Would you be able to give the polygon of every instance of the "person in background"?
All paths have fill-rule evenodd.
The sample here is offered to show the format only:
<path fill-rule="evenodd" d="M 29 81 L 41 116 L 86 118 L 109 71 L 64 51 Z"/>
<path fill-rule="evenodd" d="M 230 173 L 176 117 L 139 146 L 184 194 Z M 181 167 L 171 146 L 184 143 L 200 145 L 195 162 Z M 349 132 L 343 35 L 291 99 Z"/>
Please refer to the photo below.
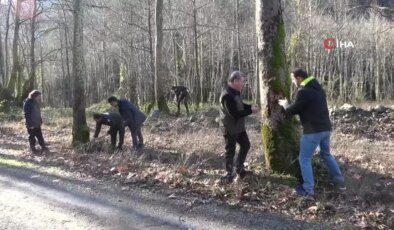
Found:
<path fill-rule="evenodd" d="M 323 159 L 329 170 L 331 175 L 332 183 L 337 186 L 340 190 L 345 190 L 344 181 L 341 171 L 334 157 L 330 152 L 330 140 L 332 127 L 329 115 L 325 92 L 317 80 L 313 77 L 308 75 L 307 72 L 302 69 L 296 69 L 291 76 L 293 84 L 297 86 L 298 90 L 295 101 L 291 106 L 286 99 L 280 100 L 278 102 L 285 110 L 287 114 L 292 115 L 298 114 L 300 118 L 303 128 L 303 133 L 300 144 L 299 162 L 303 181 L 302 185 L 296 187 L 295 191 L 297 195 L 312 199 L 315 199 L 314 186 L 314 180 L 312 166 L 312 156 L 319 145 L 320 147 L 320 155 Z"/>
<path fill-rule="evenodd" d="M 189 117 L 189 112 L 188 103 L 190 95 L 188 90 L 187 87 L 183 86 L 172 86 L 171 90 L 174 95 L 175 95 L 175 99 L 177 104 L 177 111 L 176 115 L 179 116 L 180 114 L 180 104 L 183 103 L 186 109 L 187 114 Z"/>
<path fill-rule="evenodd" d="M 135 105 L 126 99 L 118 99 L 114 96 L 110 96 L 107 101 L 115 108 L 119 108 L 118 109 L 124 121 L 124 125 L 129 128 L 131 133 L 133 145 L 133 150 L 138 150 L 144 147 L 144 144 L 142 132 L 142 126 L 146 119 L 146 115 L 139 110 Z"/>
<path fill-rule="evenodd" d="M 41 147 L 41 152 L 47 152 L 49 151 L 45 143 L 41 129 L 42 121 L 40 106 L 42 99 L 42 94 L 39 90 L 34 90 L 29 93 L 28 98 L 25 99 L 23 103 L 23 107 L 26 127 L 28 132 L 28 137 L 30 148 L 33 154 L 37 154 L 39 153 L 36 147 L 36 140 L 38 140 L 38 143 Z"/>
<path fill-rule="evenodd" d="M 94 112 L 93 117 L 96 122 L 96 127 L 94 135 L 94 138 L 98 138 L 101 128 L 102 124 L 110 126 L 110 128 L 107 133 L 111 136 L 111 145 L 113 149 L 115 149 L 117 138 L 118 133 L 119 135 L 119 142 L 117 148 L 118 150 L 122 150 L 122 148 L 124 141 L 124 135 L 125 131 L 122 117 L 117 113 L 109 112 L 111 113 L 95 113 Z"/>

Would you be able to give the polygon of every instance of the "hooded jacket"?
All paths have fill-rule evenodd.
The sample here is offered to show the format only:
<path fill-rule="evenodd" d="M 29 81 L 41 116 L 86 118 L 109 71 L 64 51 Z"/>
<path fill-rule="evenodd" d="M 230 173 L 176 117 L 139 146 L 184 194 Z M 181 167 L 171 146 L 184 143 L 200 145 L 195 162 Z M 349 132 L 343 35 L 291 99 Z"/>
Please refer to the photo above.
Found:
<path fill-rule="evenodd" d="M 308 134 L 326 131 L 331 131 L 332 129 L 331 121 L 330 121 L 328 108 L 326 99 L 326 95 L 323 89 L 316 79 L 310 77 L 306 83 L 301 85 L 298 90 L 296 97 L 295 102 L 285 109 L 288 114 L 293 115 L 298 114 L 303 127 L 304 134 Z"/>

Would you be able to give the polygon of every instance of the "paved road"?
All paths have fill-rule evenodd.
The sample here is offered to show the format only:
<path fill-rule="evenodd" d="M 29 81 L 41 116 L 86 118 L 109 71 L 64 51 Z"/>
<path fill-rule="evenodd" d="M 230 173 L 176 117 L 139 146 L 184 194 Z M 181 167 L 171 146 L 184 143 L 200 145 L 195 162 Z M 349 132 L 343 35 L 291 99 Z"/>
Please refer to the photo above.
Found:
<path fill-rule="evenodd" d="M 150 192 L 140 188 L 135 188 L 124 192 L 120 187 L 107 182 L 92 180 L 86 182 L 79 180 L 50 175 L 33 169 L 17 168 L 0 164 L 0 229 L 117 229 L 311 229 L 318 229 L 322 227 L 312 225 L 287 219 L 279 216 L 268 214 L 251 214 L 235 210 L 214 202 L 199 205 L 191 209 L 187 202 L 188 197 L 176 199 L 169 199 L 168 196 Z"/>

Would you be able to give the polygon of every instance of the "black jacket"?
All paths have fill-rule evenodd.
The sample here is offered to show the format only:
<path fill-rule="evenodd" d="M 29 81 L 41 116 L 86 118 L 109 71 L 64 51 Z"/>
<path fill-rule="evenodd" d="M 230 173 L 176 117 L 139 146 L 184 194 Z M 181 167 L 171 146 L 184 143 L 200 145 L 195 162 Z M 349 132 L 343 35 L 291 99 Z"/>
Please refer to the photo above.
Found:
<path fill-rule="evenodd" d="M 329 113 L 326 99 L 326 95 L 323 89 L 315 78 L 304 86 L 301 86 L 298 90 L 296 97 L 295 102 L 286 108 L 286 112 L 291 115 L 299 114 L 300 118 L 303 128 L 303 132 L 306 134 L 315 133 L 325 131 L 331 131 L 332 127 L 331 122 L 329 117 Z"/>
<path fill-rule="evenodd" d="M 26 99 L 23 104 L 24 115 L 26 123 L 26 126 L 29 128 L 33 127 L 36 128 L 40 128 L 42 123 L 41 113 L 39 104 L 33 99 Z"/>
<path fill-rule="evenodd" d="M 134 129 L 138 127 L 141 127 L 144 122 L 145 122 L 146 118 L 145 114 L 140 111 L 134 104 L 129 101 L 125 99 L 120 99 L 118 103 L 119 112 L 123 118 L 125 122 L 126 126 L 130 126 Z"/>
<path fill-rule="evenodd" d="M 102 115 L 100 120 L 96 122 L 96 127 L 94 137 L 96 137 L 97 138 L 101 130 L 101 126 L 104 125 L 102 124 L 110 126 L 110 128 L 108 132 L 108 134 L 113 134 L 118 131 L 120 132 L 124 132 L 124 127 L 122 118 L 120 114 L 116 113 L 104 113 L 100 114 Z"/>
<path fill-rule="evenodd" d="M 245 131 L 245 117 L 252 113 L 251 106 L 247 104 L 243 103 L 242 98 L 240 92 L 235 90 L 230 87 L 226 87 L 223 91 L 220 98 L 220 124 L 222 128 L 223 133 L 228 133 L 232 135 L 240 133 Z"/>

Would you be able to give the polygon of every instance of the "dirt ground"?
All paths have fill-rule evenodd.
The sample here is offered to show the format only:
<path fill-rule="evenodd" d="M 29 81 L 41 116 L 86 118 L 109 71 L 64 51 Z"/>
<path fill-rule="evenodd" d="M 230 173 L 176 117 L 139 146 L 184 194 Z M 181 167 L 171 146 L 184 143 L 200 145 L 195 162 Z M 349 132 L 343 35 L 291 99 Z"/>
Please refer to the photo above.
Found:
<path fill-rule="evenodd" d="M 143 129 L 146 146 L 141 152 L 131 152 L 131 138 L 128 131 L 125 138 L 126 146 L 124 151 L 109 154 L 109 137 L 102 137 L 78 149 L 71 149 L 71 118 L 63 117 L 48 110 L 43 111 L 44 121 L 43 131 L 51 152 L 42 156 L 32 156 L 28 150 L 27 137 L 23 120 L 18 115 L 1 120 L 0 133 L 0 157 L 21 159 L 45 165 L 54 166 L 79 173 L 83 176 L 89 176 L 114 181 L 125 186 L 141 186 L 150 188 L 165 187 L 173 190 L 173 195 L 193 193 L 203 199 L 215 199 L 236 208 L 253 212 L 281 213 L 295 219 L 328 224 L 340 228 L 361 228 L 394 229 L 394 110 L 388 107 L 365 109 L 348 106 L 330 109 L 334 127 L 332 142 L 332 152 L 338 160 L 346 178 L 347 192 L 340 193 L 328 185 L 327 171 L 318 157 L 314 160 L 317 200 L 313 202 L 303 200 L 292 195 L 292 190 L 296 183 L 296 179 L 286 175 L 273 174 L 263 168 L 264 158 L 260 143 L 260 122 L 257 116 L 247 118 L 247 129 L 252 145 L 247 160 L 247 167 L 255 173 L 244 181 L 225 186 L 219 184 L 219 177 L 224 174 L 224 156 L 223 139 L 218 128 L 217 111 L 213 108 L 196 113 L 191 116 L 150 118 Z M 91 118 L 88 123 L 93 134 L 94 125 Z M 107 130 L 102 130 L 102 136 Z"/>

